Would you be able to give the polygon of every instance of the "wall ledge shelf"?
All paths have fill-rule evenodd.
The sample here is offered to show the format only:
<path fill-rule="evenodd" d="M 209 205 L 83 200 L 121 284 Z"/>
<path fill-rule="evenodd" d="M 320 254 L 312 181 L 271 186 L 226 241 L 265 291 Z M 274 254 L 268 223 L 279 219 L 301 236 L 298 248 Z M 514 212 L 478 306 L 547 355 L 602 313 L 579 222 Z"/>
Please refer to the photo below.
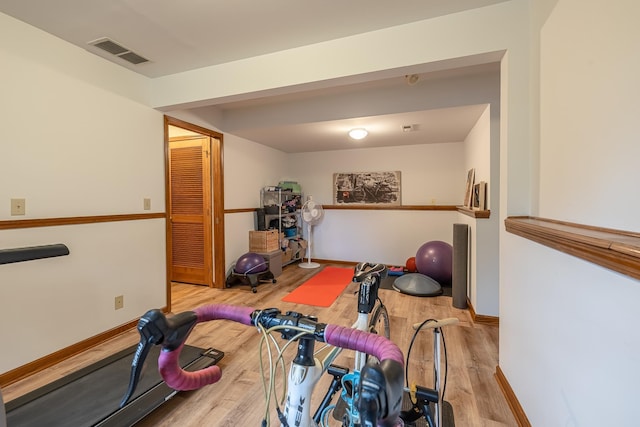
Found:
<path fill-rule="evenodd" d="M 458 212 L 471 217 L 474 218 L 481 219 L 485 219 L 490 217 L 490 210 L 476 210 L 472 209 L 462 206 L 457 206 L 457 210 Z"/>
<path fill-rule="evenodd" d="M 640 233 L 585 225 L 543 218 L 526 216 L 513 216 L 505 219 L 505 225 L 506 231 L 604 267 L 640 280 Z"/>

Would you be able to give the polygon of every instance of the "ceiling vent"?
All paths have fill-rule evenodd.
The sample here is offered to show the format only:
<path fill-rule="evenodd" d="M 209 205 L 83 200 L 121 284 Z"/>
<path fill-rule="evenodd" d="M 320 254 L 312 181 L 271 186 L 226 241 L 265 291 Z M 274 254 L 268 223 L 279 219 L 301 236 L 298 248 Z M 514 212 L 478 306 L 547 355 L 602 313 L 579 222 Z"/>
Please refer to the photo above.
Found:
<path fill-rule="evenodd" d="M 410 125 L 403 125 L 402 127 L 402 131 L 405 132 L 413 132 L 419 130 L 419 125 L 417 124 L 412 124 Z"/>
<path fill-rule="evenodd" d="M 123 46 L 119 44 L 108 38 L 101 38 L 88 43 L 88 44 L 96 47 L 102 50 L 120 58 L 132 64 L 136 65 L 150 61 L 143 57 Z"/>

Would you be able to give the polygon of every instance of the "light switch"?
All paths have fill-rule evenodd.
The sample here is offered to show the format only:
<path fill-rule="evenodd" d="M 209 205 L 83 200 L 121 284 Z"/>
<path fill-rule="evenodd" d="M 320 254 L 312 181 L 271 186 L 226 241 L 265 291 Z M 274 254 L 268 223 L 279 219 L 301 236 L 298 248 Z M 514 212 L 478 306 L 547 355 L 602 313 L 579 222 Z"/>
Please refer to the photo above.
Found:
<path fill-rule="evenodd" d="M 144 210 L 150 210 L 151 208 L 151 199 L 149 198 L 144 198 Z"/>
<path fill-rule="evenodd" d="M 19 199 L 11 199 L 11 215 L 14 216 L 21 215 L 25 215 L 26 211 L 25 204 L 25 200 L 26 199 L 23 198 Z"/>

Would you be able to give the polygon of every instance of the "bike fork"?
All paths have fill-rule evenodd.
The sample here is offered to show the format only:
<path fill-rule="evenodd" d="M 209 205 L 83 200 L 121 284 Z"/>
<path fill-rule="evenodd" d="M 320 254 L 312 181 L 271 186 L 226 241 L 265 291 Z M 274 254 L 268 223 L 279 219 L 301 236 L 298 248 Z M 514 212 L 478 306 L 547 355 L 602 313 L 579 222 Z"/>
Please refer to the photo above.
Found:
<path fill-rule="evenodd" d="M 332 400 L 335 394 L 342 389 L 342 379 L 345 375 L 349 373 L 349 369 L 340 366 L 334 365 L 330 365 L 327 370 L 328 373 L 333 376 L 333 378 L 328 390 L 313 417 L 313 419 L 316 423 L 320 423 L 320 420 L 324 411 L 328 406 Z"/>

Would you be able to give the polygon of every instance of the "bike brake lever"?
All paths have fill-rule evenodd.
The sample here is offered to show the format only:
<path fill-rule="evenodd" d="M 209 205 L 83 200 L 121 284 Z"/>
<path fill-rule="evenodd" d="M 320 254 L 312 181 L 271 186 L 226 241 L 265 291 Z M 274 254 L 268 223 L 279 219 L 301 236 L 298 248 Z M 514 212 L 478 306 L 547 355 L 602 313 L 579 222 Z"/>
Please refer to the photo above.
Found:
<path fill-rule="evenodd" d="M 136 350 L 132 364 L 130 378 L 128 388 L 120 403 L 120 408 L 124 407 L 133 395 L 137 386 L 144 362 L 153 343 L 141 339 Z"/>
<path fill-rule="evenodd" d="M 141 317 L 138 323 L 137 328 L 140 335 L 140 341 L 134 354 L 131 369 L 130 379 L 127 391 L 122 399 L 120 403 L 120 408 L 124 407 L 133 394 L 137 386 L 144 362 L 152 345 L 158 344 L 163 341 L 166 321 L 163 314 L 158 310 L 150 310 Z"/>
<path fill-rule="evenodd" d="M 173 351 L 183 344 L 190 332 L 197 322 L 197 315 L 193 312 L 187 312 L 181 313 L 169 319 L 159 310 L 155 309 L 149 311 L 142 316 L 139 321 L 137 327 L 140 337 L 140 341 L 133 358 L 129 384 L 128 388 L 120 404 L 121 409 L 127 403 L 132 396 L 137 386 L 145 360 L 152 346 L 160 344 L 167 351 Z"/>

